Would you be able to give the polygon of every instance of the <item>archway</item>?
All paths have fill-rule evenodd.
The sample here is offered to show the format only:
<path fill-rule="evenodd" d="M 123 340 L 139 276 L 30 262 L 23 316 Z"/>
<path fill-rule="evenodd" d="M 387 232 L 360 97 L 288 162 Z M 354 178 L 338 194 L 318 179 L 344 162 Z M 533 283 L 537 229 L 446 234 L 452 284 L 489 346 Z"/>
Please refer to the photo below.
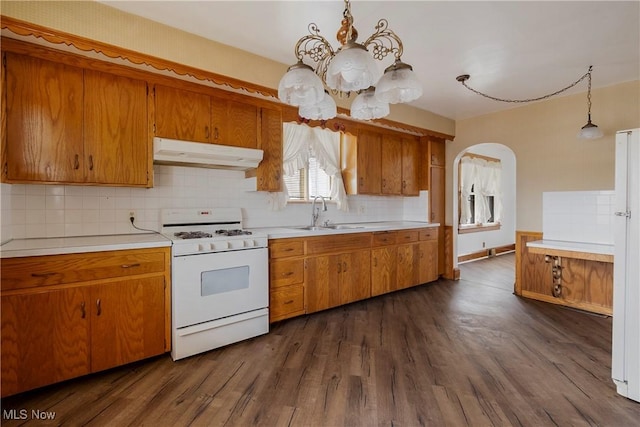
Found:
<path fill-rule="evenodd" d="M 458 267 L 458 259 L 472 259 L 485 257 L 490 254 L 495 253 L 495 249 L 503 250 L 515 243 L 516 199 L 516 158 L 514 152 L 508 147 L 502 144 L 494 143 L 483 143 L 468 147 L 456 155 L 453 163 L 452 198 L 453 259 L 454 267 Z M 503 217 L 498 229 L 476 230 L 472 232 L 459 232 L 460 207 L 459 178 L 459 167 L 461 159 L 464 155 L 471 153 L 500 160 L 502 167 L 502 193 Z"/>

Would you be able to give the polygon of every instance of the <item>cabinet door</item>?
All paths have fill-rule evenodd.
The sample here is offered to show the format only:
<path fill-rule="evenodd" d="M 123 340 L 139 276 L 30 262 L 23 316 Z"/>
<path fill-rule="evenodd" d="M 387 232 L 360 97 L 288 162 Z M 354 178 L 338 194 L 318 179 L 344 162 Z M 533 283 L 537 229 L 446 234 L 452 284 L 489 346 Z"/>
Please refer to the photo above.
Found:
<path fill-rule="evenodd" d="M 376 248 L 371 250 L 371 294 L 374 296 L 390 292 L 396 289 L 397 248 L 394 246 L 392 247 Z"/>
<path fill-rule="evenodd" d="M 197 142 L 211 142 L 211 100 L 209 96 L 204 94 L 156 85 L 154 89 L 155 99 L 155 136 Z"/>
<path fill-rule="evenodd" d="M 380 134 L 364 130 L 358 132 L 357 147 L 357 160 L 358 194 L 381 194 L 381 168 L 382 164 L 381 151 L 381 143 L 382 139 Z"/>
<path fill-rule="evenodd" d="M 84 112 L 85 167 L 87 182 L 106 184 L 137 185 L 147 185 L 150 165 L 149 158 L 149 143 L 147 121 L 147 82 L 86 69 L 84 85 Z"/>
<path fill-rule="evenodd" d="M 311 313 L 340 305 L 339 288 L 338 280 L 342 270 L 342 258 L 338 255 L 323 256 L 311 257 L 306 260 L 307 274 L 307 278 L 305 282 L 305 296 L 306 312 Z"/>
<path fill-rule="evenodd" d="M 382 140 L 381 147 L 381 153 L 382 159 L 381 168 L 381 194 L 398 195 L 402 194 L 403 164 L 403 145 L 402 140 L 399 136 L 385 134 Z"/>
<path fill-rule="evenodd" d="M 84 178 L 83 159 L 83 73 L 82 69 L 7 52 L 6 59 L 7 134 L 6 155 L 4 169 L 7 180 L 53 182 L 82 182 Z"/>
<path fill-rule="evenodd" d="M 420 148 L 418 140 L 407 139 L 403 139 L 402 144 L 402 194 L 408 196 L 415 196 L 419 195 L 419 188 Z"/>
<path fill-rule="evenodd" d="M 414 244 L 409 244 L 405 245 L 399 245 L 397 249 L 397 285 L 398 289 L 406 288 L 416 284 L 416 276 L 414 266 Z"/>
<path fill-rule="evenodd" d="M 249 148 L 257 148 L 258 143 L 259 113 L 259 108 L 254 105 L 222 98 L 212 97 L 211 120 L 212 131 L 211 142 L 217 144 Z"/>
<path fill-rule="evenodd" d="M 164 320 L 164 279 L 160 277 L 147 278 L 116 282 L 93 286 L 91 290 L 91 309 L 92 315 L 91 366 L 93 372 L 102 370 L 163 353 L 165 325 Z"/>
<path fill-rule="evenodd" d="M 33 293 L 10 295 L 3 295 L 1 299 L 1 343 L 2 347 L 1 360 L 2 396 L 8 395 L 90 373 L 90 339 L 89 292 L 87 286 Z"/>
<path fill-rule="evenodd" d="M 276 109 L 261 108 L 261 134 L 258 148 L 263 149 L 263 159 L 260 163 L 257 169 L 257 190 L 274 192 L 281 191 L 282 187 L 282 158 L 283 142 L 282 119 L 281 111 Z"/>
<path fill-rule="evenodd" d="M 340 304 L 345 304 L 371 297 L 371 250 L 364 250 L 340 255 L 342 266 L 339 270 Z"/>
<path fill-rule="evenodd" d="M 419 248 L 418 261 L 418 281 L 420 284 L 438 280 L 438 240 L 422 241 L 417 248 Z"/>
<path fill-rule="evenodd" d="M 445 141 L 441 139 L 430 139 L 429 143 L 430 145 L 430 165 L 445 167 Z"/>

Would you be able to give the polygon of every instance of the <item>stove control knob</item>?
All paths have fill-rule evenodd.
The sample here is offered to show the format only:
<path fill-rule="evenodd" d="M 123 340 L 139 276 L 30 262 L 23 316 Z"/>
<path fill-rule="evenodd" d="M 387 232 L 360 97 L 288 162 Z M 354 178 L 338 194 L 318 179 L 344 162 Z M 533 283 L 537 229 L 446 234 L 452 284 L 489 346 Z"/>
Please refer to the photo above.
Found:
<path fill-rule="evenodd" d="M 244 246 L 247 247 L 251 247 L 255 246 L 255 241 L 253 240 L 245 240 L 244 242 Z"/>
<path fill-rule="evenodd" d="M 229 242 L 231 250 L 232 249 L 239 249 L 245 246 L 243 240 L 232 240 Z"/>

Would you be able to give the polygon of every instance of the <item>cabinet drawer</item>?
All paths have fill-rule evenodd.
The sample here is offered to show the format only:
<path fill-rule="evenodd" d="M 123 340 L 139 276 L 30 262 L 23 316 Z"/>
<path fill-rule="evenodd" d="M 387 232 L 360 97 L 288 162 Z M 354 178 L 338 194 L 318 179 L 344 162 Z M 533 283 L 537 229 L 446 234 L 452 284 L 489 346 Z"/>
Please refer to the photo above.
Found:
<path fill-rule="evenodd" d="M 275 239 L 269 241 L 269 250 L 270 258 L 278 258 L 295 256 L 304 255 L 304 241 L 297 239 Z"/>
<path fill-rule="evenodd" d="M 436 227 L 432 227 L 434 228 L 431 228 L 420 230 L 420 235 L 419 239 L 422 240 L 437 240 L 438 236 L 438 228 Z"/>
<path fill-rule="evenodd" d="M 373 241 L 372 246 L 383 246 L 396 244 L 398 234 L 395 232 L 383 231 L 385 232 L 379 232 L 373 233 Z"/>
<path fill-rule="evenodd" d="M 304 291 L 302 285 L 295 285 L 293 286 L 284 287 L 270 292 L 270 320 L 273 321 L 281 320 L 294 315 L 303 314 L 304 310 Z"/>
<path fill-rule="evenodd" d="M 403 230 L 397 232 L 397 244 L 416 242 L 419 240 L 419 231 L 417 230 Z"/>
<path fill-rule="evenodd" d="M 312 237 L 307 239 L 307 255 L 313 255 L 349 251 L 361 249 L 369 249 L 371 246 L 371 233 L 347 233 L 321 237 Z"/>
<path fill-rule="evenodd" d="M 2 273 L 1 282 L 1 289 L 5 291 L 15 289 L 54 285 L 143 274 L 165 272 L 165 251 L 151 250 L 118 251 L 44 256 L 17 258 L 7 258 L 1 260 Z"/>
<path fill-rule="evenodd" d="M 303 283 L 304 279 L 304 259 L 297 259 L 295 260 L 275 260 L 270 262 L 270 284 L 271 288 Z"/>

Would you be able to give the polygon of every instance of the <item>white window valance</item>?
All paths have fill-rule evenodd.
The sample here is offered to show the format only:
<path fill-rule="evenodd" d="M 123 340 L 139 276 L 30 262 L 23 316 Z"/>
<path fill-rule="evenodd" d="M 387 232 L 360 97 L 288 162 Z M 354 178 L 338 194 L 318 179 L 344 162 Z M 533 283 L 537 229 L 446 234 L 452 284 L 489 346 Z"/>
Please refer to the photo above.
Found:
<path fill-rule="evenodd" d="M 476 224 L 487 223 L 491 217 L 491 212 L 487 196 L 493 196 L 494 208 L 493 210 L 494 222 L 501 222 L 503 213 L 502 204 L 501 172 L 502 166 L 500 161 L 487 160 L 479 157 L 463 156 L 460 163 L 460 190 L 461 194 L 460 203 L 460 224 L 470 224 L 472 218 L 474 218 Z M 470 196 L 474 194 L 474 212 L 471 212 Z"/>

